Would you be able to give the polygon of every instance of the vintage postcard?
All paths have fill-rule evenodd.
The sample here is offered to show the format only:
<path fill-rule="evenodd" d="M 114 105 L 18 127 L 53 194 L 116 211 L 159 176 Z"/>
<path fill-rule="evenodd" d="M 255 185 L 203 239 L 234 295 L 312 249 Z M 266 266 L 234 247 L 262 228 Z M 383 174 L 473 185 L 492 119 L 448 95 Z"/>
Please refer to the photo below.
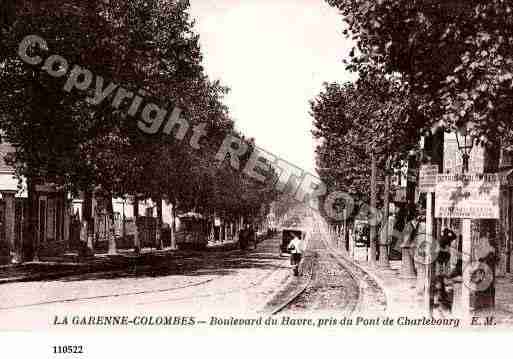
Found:
<path fill-rule="evenodd" d="M 513 1 L 496 0 L 457 1 L 362 0 L 132 0 L 3 0 L 0 6 L 0 330 L 5 333 L 19 331 L 73 333 L 91 332 L 124 333 L 236 331 L 291 333 L 298 330 L 310 333 L 401 330 L 414 333 L 496 331 L 513 329 L 513 100 Z M 52 345 L 51 355 L 87 355 L 80 341 Z"/>

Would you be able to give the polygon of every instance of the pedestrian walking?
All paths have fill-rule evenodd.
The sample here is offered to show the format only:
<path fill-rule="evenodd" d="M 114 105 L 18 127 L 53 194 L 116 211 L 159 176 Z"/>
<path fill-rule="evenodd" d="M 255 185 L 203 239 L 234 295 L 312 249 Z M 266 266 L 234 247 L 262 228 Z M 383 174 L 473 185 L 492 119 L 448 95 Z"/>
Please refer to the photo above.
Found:
<path fill-rule="evenodd" d="M 250 225 L 248 231 L 249 242 L 250 241 L 252 241 L 254 245 L 254 249 L 258 248 L 257 247 L 257 242 L 256 233 L 254 229 L 253 225 Z"/>
<path fill-rule="evenodd" d="M 290 251 L 291 255 L 291 264 L 293 268 L 293 271 L 295 276 L 299 276 L 299 265 L 301 261 L 302 257 L 303 249 L 303 244 L 301 240 L 295 235 L 294 234 L 292 239 L 289 243 L 287 249 Z"/>
<path fill-rule="evenodd" d="M 419 224 L 417 216 L 414 213 L 410 214 L 410 219 L 406 225 L 403 232 L 403 237 L 401 245 L 402 259 L 402 267 L 403 275 L 409 277 L 416 277 L 415 255 L 416 245 L 416 241 Z"/>
<path fill-rule="evenodd" d="M 240 230 L 239 233 L 239 245 L 241 250 L 246 250 L 248 246 L 248 232 L 247 225 L 246 227 Z"/>

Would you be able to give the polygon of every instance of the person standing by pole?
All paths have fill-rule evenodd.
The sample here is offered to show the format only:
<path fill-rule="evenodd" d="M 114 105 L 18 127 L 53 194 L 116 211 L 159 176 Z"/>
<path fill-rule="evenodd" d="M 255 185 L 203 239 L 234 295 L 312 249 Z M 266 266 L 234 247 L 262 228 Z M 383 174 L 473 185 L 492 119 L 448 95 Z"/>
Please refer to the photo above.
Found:
<path fill-rule="evenodd" d="M 411 209 L 409 216 L 409 220 L 403 232 L 403 235 L 401 247 L 402 256 L 401 273 L 401 277 L 407 279 L 412 279 L 416 278 L 416 274 L 414 261 L 415 239 L 417 234 L 418 224 L 415 211 Z"/>

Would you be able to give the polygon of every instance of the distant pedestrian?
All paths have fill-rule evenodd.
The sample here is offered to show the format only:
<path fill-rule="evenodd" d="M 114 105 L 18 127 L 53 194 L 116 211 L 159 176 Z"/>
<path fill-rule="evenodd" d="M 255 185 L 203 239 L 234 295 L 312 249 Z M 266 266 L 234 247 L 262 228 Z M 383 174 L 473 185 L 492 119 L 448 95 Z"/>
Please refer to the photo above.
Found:
<path fill-rule="evenodd" d="M 249 242 L 253 242 L 254 248 L 255 250 L 257 247 L 257 240 L 256 233 L 254 229 L 253 225 L 250 225 L 248 231 Z"/>
<path fill-rule="evenodd" d="M 246 226 L 239 231 L 239 245 L 241 250 L 246 250 L 248 246 L 248 231 L 247 226 Z"/>
<path fill-rule="evenodd" d="M 299 265 L 301 261 L 303 252 L 303 244 L 301 240 L 295 235 L 294 234 L 292 239 L 289 243 L 287 249 L 290 251 L 291 255 L 291 264 L 293 267 L 294 274 L 295 276 L 299 276 Z"/>
<path fill-rule="evenodd" d="M 495 255 L 496 251 L 494 247 L 491 243 L 492 241 L 488 232 L 486 232 L 478 241 L 475 246 L 475 260 L 485 262 L 493 262 Z"/>
<path fill-rule="evenodd" d="M 256 249 L 258 242 L 258 238 L 256 230 L 255 232 L 255 227 L 251 226 L 250 229 L 249 233 L 251 237 L 252 242 L 253 240 L 253 245 L 255 246 L 255 250 Z"/>

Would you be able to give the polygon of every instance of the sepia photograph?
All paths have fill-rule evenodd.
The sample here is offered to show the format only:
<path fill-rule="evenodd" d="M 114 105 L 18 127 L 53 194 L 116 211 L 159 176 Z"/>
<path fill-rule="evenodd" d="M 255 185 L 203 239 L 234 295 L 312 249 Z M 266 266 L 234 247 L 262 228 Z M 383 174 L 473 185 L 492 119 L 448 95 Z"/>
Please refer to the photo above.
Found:
<path fill-rule="evenodd" d="M 73 333 L 173 333 L 183 331 L 199 335 L 212 331 L 248 333 L 353 333 L 357 331 L 427 333 L 509 332 L 513 325 L 513 0 L 0 0 L 0 332 Z M 45 356 L 91 357 L 82 342 L 51 342 Z"/>

